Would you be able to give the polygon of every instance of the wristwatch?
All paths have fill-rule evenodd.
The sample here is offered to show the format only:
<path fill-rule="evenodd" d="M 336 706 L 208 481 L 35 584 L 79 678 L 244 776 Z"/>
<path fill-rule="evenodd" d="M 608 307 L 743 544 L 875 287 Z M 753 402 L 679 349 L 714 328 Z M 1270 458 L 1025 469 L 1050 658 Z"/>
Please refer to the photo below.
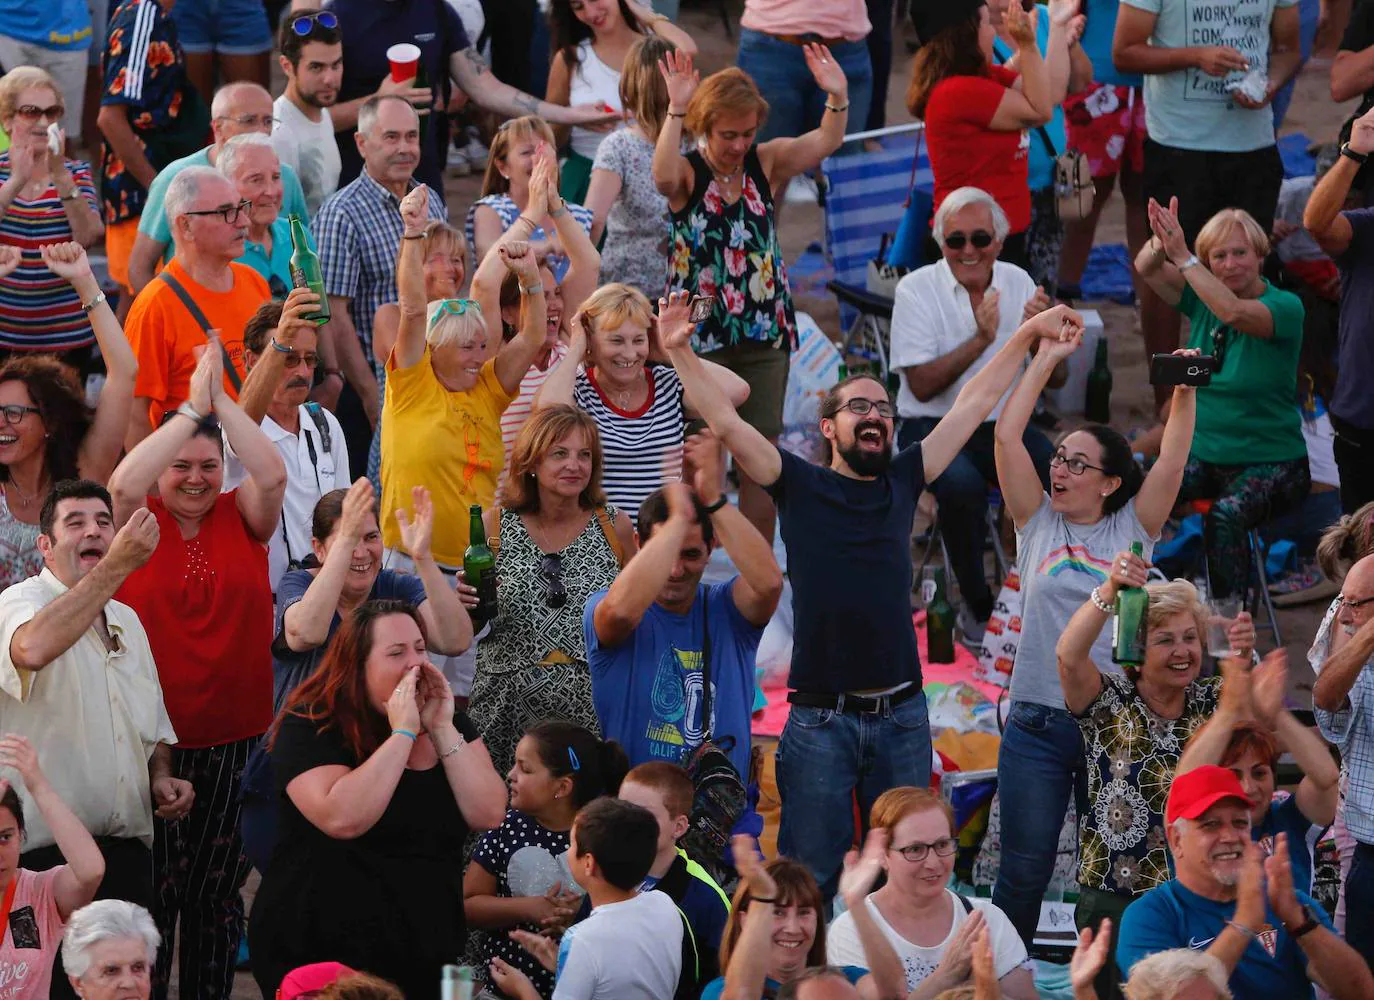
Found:
<path fill-rule="evenodd" d="M 1285 923 L 1285 929 L 1291 938 L 1298 939 L 1321 926 L 1321 922 L 1316 912 L 1311 906 L 1304 904 L 1301 908 L 1305 918 L 1303 923 L 1296 927 L 1290 927 Z"/>
<path fill-rule="evenodd" d="M 1192 267 L 1200 265 L 1200 260 L 1195 256 L 1197 255 L 1190 254 L 1186 260 L 1177 266 L 1178 271 L 1182 272 Z"/>
<path fill-rule="evenodd" d="M 705 511 L 711 515 L 717 512 L 727 505 L 728 501 L 728 497 L 723 493 L 715 502 L 704 507 Z"/>
<path fill-rule="evenodd" d="M 1369 160 L 1369 153 L 1361 153 L 1352 149 L 1348 141 L 1339 148 L 1339 154 L 1350 159 L 1359 164 L 1363 165 Z"/>
<path fill-rule="evenodd" d="M 106 295 L 102 292 L 97 293 L 88 303 L 83 303 L 82 308 L 88 314 L 99 305 L 107 301 Z"/>

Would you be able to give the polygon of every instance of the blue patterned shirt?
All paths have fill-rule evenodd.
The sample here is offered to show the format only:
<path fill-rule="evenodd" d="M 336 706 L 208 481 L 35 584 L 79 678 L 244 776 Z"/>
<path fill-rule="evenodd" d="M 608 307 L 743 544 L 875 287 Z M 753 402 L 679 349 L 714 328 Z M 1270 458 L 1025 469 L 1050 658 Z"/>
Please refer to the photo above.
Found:
<path fill-rule="evenodd" d="M 1348 780 L 1344 809 L 1344 819 L 1349 832 L 1358 842 L 1374 846 L 1374 668 L 1367 662 L 1349 692 L 1346 706 L 1337 712 L 1328 712 L 1316 707 L 1315 715 L 1320 733 L 1340 750 Z"/>

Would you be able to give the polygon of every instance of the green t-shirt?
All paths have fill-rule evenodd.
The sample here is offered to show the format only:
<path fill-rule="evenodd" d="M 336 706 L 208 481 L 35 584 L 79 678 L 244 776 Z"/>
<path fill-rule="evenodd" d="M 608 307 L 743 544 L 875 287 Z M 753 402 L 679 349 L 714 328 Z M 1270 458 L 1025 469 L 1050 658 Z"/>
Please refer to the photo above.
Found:
<path fill-rule="evenodd" d="M 1189 318 L 1191 326 L 1188 347 L 1200 349 L 1204 355 L 1221 355 L 1220 369 L 1212 377 L 1210 386 L 1198 389 L 1196 426 L 1191 455 L 1205 462 L 1223 465 L 1239 465 L 1290 461 L 1307 455 L 1297 407 L 1296 375 L 1303 333 L 1304 307 L 1298 297 L 1267 282 L 1259 301 L 1269 309 L 1274 321 L 1274 336 L 1268 339 L 1244 334 L 1224 325 L 1198 297 L 1190 285 L 1185 287 L 1176 308 Z"/>

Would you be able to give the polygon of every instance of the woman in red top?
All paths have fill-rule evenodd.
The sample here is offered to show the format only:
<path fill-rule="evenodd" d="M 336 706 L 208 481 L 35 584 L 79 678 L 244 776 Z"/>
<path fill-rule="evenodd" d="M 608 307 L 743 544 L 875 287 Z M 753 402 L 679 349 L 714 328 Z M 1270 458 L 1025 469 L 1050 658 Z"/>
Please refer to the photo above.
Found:
<path fill-rule="evenodd" d="M 109 484 L 119 528 L 144 506 L 156 517 L 161 537 L 150 561 L 127 579 L 117 596 L 135 609 L 146 631 L 178 742 L 172 750 L 173 775 L 191 781 L 196 795 L 191 812 L 178 822 L 154 821 L 155 919 L 164 942 L 158 956 L 157 982 L 169 984 L 178 917 L 182 931 L 179 984 L 181 996 L 229 997 L 244 917 L 240 889 L 248 873 L 239 830 L 239 783 L 245 760 L 271 722 L 273 685 L 271 654 L 273 610 L 267 567 L 267 544 L 279 522 L 286 481 L 285 465 L 272 442 L 223 390 L 221 344 L 210 339 L 191 378 L 189 401 L 165 416 L 160 428 L 136 446 L 114 472 Z M 241 487 L 223 494 L 223 445 L 221 431 L 248 474 Z"/>
<path fill-rule="evenodd" d="M 993 64 L 993 44 L 996 34 L 982 0 L 916 0 L 910 14 L 922 45 L 915 58 L 906 102 L 911 113 L 925 122 L 925 140 L 934 177 L 933 217 L 946 195 L 963 186 L 977 187 L 992 195 L 1009 219 L 1011 232 L 1004 243 L 1001 259 L 1028 267 L 1025 234 L 1031 222 L 1031 201 L 1028 178 L 1029 129 L 1046 124 L 1052 116 L 1051 73 L 1036 44 L 1034 24 L 1019 3 L 1009 3 L 1003 25 L 1017 47 L 1016 70 Z M 1053 26 L 1049 48 L 1051 62 L 1062 55 L 1067 73 L 1067 43 L 1053 36 L 1065 28 Z M 926 258 L 939 261 L 941 254 L 931 241 Z M 980 233 L 965 234 L 978 247 Z"/>

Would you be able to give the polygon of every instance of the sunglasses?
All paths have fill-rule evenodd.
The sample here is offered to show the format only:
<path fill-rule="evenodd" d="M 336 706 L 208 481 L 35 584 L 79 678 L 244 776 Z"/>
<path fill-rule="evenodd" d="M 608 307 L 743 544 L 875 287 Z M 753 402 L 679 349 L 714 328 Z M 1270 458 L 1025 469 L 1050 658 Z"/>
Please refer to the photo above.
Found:
<path fill-rule="evenodd" d="M 59 104 L 48 107 L 41 107 L 33 105 L 23 105 L 18 107 L 15 112 L 17 117 L 28 122 L 35 122 L 41 119 L 45 119 L 52 122 L 59 122 L 65 114 L 65 107 Z"/>
<path fill-rule="evenodd" d="M 945 246 L 952 250 L 962 250 L 967 243 L 971 242 L 976 249 L 982 250 L 990 246 L 994 240 L 994 235 L 984 230 L 979 229 L 970 234 L 959 232 L 950 233 L 945 238 Z"/>
<path fill-rule="evenodd" d="M 189 216 L 220 216 L 226 224 L 231 225 L 237 223 L 241 215 L 251 209 L 253 203 L 248 199 L 243 199 L 237 205 L 223 206 L 218 208 L 203 210 L 187 211 L 182 214 Z"/>
<path fill-rule="evenodd" d="M 566 605 L 568 597 L 562 578 L 562 556 L 557 554 L 545 554 L 540 562 L 539 577 L 545 602 L 551 609 L 560 609 Z"/>
<path fill-rule="evenodd" d="M 327 31 L 333 31 L 338 29 L 339 23 L 335 14 L 328 11 L 321 11 L 311 14 L 304 14 L 294 18 L 290 23 L 291 30 L 296 35 L 303 38 L 309 36 L 317 26 Z"/>

